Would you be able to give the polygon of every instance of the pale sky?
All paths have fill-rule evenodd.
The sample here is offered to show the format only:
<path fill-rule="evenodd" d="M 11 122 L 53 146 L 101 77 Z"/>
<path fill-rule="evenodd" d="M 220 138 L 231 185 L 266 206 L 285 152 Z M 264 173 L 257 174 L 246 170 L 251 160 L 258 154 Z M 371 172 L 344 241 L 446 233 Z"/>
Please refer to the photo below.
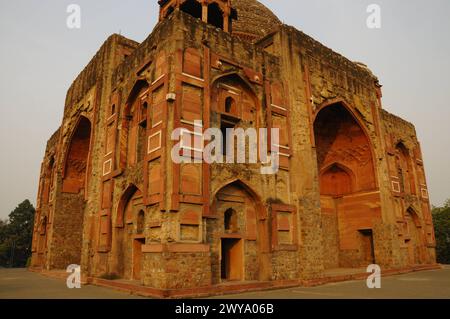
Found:
<path fill-rule="evenodd" d="M 61 123 L 66 91 L 72 82 L 111 33 L 118 33 L 140 42 L 149 35 L 157 21 L 158 6 L 156 0 L 16 0 L 12 1 L 0 0 L 0 144 L 2 152 L 0 158 L 0 218 L 5 218 L 23 199 L 29 199 L 35 204 L 40 167 L 47 140 Z M 352 60 L 366 63 L 379 78 L 383 86 L 385 108 L 415 124 L 422 146 L 431 200 L 434 205 L 441 205 L 450 195 L 450 21 L 450 1 L 446 0 L 276 0 L 263 0 L 262 2 L 274 11 L 283 22 L 303 31 L 322 43 Z M 382 21 L 381 30 L 368 29 L 366 25 L 366 7 L 372 3 L 380 5 Z M 81 8 L 81 29 L 69 30 L 66 25 L 67 14 L 66 9 L 69 4 L 78 4 Z"/>

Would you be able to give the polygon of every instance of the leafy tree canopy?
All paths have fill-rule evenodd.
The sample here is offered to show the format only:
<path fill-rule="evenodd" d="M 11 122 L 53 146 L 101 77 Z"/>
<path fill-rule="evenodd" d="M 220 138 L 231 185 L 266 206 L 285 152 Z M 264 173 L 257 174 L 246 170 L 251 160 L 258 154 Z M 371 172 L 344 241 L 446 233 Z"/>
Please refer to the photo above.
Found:
<path fill-rule="evenodd" d="M 8 221 L 0 221 L 0 266 L 7 267 L 22 267 L 26 265 L 27 261 L 31 254 L 31 246 L 35 209 L 29 200 L 25 200 L 16 207 L 9 215 Z"/>
<path fill-rule="evenodd" d="M 437 262 L 444 264 L 450 264 L 450 199 L 448 199 L 442 207 L 433 207 L 433 220 L 435 232 L 436 242 L 436 246 Z"/>

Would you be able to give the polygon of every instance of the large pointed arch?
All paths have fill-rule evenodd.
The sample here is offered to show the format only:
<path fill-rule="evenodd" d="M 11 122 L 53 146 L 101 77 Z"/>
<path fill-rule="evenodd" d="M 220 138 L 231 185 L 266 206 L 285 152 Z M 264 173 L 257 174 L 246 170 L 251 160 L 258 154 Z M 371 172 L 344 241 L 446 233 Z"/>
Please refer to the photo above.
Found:
<path fill-rule="evenodd" d="M 358 124 L 364 133 L 371 145 L 373 144 L 370 138 L 369 130 L 363 122 L 360 117 L 347 101 L 341 98 L 336 98 L 332 99 L 329 99 L 325 101 L 316 107 L 313 116 L 313 123 L 315 123 L 319 115 L 324 109 L 338 105 L 339 105 L 345 108 L 346 110 L 353 118 Z M 372 148 L 373 150 L 373 145 Z"/>
<path fill-rule="evenodd" d="M 375 165 L 374 147 L 367 129 L 357 112 L 342 99 L 334 99 L 326 102 L 318 107 L 314 116 L 313 126 L 321 200 L 322 220 L 323 227 L 324 265 L 325 269 L 344 267 L 359 267 L 373 262 L 377 259 L 373 233 L 374 225 L 381 220 L 380 196 L 378 192 L 378 184 Z"/>
<path fill-rule="evenodd" d="M 351 170 L 355 179 L 355 184 L 357 191 L 366 190 L 375 190 L 378 186 L 378 181 L 376 173 L 375 164 L 376 164 L 374 147 L 367 128 L 348 103 L 341 99 L 336 99 L 325 102 L 318 107 L 314 116 L 313 128 L 315 144 L 317 155 L 319 172 L 335 162 Z M 341 143 L 340 139 L 346 138 L 350 143 Z M 364 172 L 360 171 L 362 166 L 368 167 Z"/>
<path fill-rule="evenodd" d="M 78 193 L 86 188 L 88 177 L 89 165 L 92 131 L 91 122 L 86 116 L 80 116 L 78 119 L 74 129 L 71 134 L 64 157 L 64 161 L 62 173 L 63 181 L 63 192 L 68 193 Z"/>

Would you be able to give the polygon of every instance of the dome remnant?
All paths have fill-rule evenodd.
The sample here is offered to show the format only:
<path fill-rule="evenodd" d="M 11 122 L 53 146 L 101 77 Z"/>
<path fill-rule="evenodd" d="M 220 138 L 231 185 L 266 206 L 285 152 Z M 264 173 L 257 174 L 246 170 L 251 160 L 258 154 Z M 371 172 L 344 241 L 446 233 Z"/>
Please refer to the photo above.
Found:
<path fill-rule="evenodd" d="M 232 34 L 248 41 L 253 42 L 269 34 L 282 24 L 282 23 L 274 13 L 264 5 L 258 1 L 254 0 L 231 0 L 232 7 L 237 11 L 237 19 L 233 20 L 232 29 Z"/>
<path fill-rule="evenodd" d="M 171 14 L 177 8 L 186 13 L 194 17 L 223 30 L 229 32 L 245 41 L 254 42 L 277 30 L 282 23 L 273 12 L 257 0 L 208 0 L 204 1 L 200 0 L 159 0 L 160 9 L 159 20 L 161 21 Z"/>

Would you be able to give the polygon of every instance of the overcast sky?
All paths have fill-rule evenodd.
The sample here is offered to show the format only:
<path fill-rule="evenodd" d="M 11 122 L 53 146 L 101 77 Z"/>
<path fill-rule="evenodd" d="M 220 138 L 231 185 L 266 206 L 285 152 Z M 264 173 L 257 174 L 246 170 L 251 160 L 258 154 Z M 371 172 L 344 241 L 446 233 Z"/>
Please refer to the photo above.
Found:
<path fill-rule="evenodd" d="M 107 37 L 114 32 L 142 42 L 156 25 L 158 9 L 157 0 L 16 0 L 12 1 L 0 0 L 0 144 L 1 148 L 0 165 L 0 218 L 6 218 L 19 202 L 28 198 L 35 204 L 40 166 L 44 153 L 46 141 L 61 123 L 65 94 L 71 83 L 93 56 Z M 384 108 L 414 123 L 422 145 L 432 204 L 439 205 L 450 196 L 450 21 L 450 1 L 446 0 L 369 0 L 264 0 L 263 3 L 273 10 L 284 23 L 294 26 L 352 60 L 365 62 L 379 78 L 384 87 Z M 381 6 L 382 29 L 368 29 L 366 25 L 368 5 L 374 3 Z M 81 29 L 67 29 L 67 6 L 73 3 L 81 6 Z"/>

